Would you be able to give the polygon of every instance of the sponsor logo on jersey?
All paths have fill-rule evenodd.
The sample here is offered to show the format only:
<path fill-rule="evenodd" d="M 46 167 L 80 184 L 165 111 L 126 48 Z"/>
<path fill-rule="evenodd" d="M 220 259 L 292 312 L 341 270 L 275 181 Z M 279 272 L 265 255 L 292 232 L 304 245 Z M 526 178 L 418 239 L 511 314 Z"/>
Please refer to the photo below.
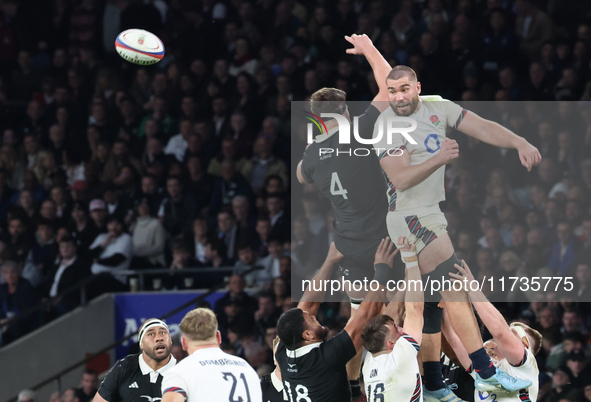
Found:
<path fill-rule="evenodd" d="M 141 395 L 142 398 L 147 398 L 148 402 L 156 402 L 161 400 L 163 398 L 159 397 L 153 397 L 145 395 Z"/>
<path fill-rule="evenodd" d="M 298 372 L 298 370 L 296 367 L 295 369 L 296 365 L 295 363 L 293 364 L 287 363 L 288 366 L 287 371 L 290 372 Z"/>

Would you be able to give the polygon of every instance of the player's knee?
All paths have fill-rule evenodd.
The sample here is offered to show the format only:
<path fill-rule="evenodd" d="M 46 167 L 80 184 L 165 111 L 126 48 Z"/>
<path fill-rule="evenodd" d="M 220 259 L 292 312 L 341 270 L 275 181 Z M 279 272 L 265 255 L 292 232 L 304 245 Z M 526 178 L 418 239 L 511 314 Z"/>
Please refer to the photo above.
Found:
<path fill-rule="evenodd" d="M 435 334 L 441 332 L 441 328 L 443 315 L 443 309 L 439 308 L 437 302 L 425 302 L 424 305 L 423 316 L 424 320 L 423 333 L 426 334 Z"/>

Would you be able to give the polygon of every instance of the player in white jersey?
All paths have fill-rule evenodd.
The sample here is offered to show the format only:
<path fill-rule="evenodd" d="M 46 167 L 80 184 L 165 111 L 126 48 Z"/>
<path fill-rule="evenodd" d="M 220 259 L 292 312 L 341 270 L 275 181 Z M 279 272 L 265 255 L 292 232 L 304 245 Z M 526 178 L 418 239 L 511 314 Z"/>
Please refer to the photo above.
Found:
<path fill-rule="evenodd" d="M 421 377 L 417 357 L 422 337 L 423 319 L 423 293 L 421 283 L 421 277 L 414 245 L 409 247 L 407 238 L 400 238 L 398 242 L 401 247 L 401 256 L 406 265 L 406 288 L 405 301 L 406 315 L 403 327 L 398 327 L 390 315 L 396 303 L 390 303 L 382 315 L 378 315 L 369 322 L 362 332 L 363 345 L 368 351 L 362 369 L 366 393 L 368 402 L 391 402 L 395 401 L 414 402 L 423 401 Z"/>
<path fill-rule="evenodd" d="M 510 392 L 503 389 L 493 388 L 488 388 L 481 390 L 475 390 L 475 401 L 524 402 L 536 402 L 539 389 L 539 371 L 535 357 L 541 348 L 543 338 L 539 332 L 520 322 L 516 322 L 509 325 L 499 311 L 489 302 L 481 290 L 471 291 L 462 293 L 464 297 L 469 298 L 482 321 L 494 338 L 484 343 L 485 348 L 496 366 L 513 377 L 531 381 L 531 386 Z M 471 361 L 465 349 L 446 319 L 443 326 L 444 335 L 454 350 L 462 365 L 478 381 L 471 365 Z M 464 263 L 464 267 L 456 266 L 460 274 L 448 274 L 454 278 L 460 280 L 467 280 L 469 284 L 474 278 L 468 266 Z"/>
<path fill-rule="evenodd" d="M 500 147 L 517 149 L 522 164 L 529 170 L 541 160 L 540 152 L 525 140 L 498 124 L 484 119 L 452 102 L 445 100 L 438 96 L 419 96 L 421 89 L 414 70 L 406 66 L 395 66 L 386 79 L 389 93 L 390 108 L 383 112 L 375 126 L 374 139 L 382 132 L 382 138 L 374 147 L 380 159 L 380 164 L 387 178 L 390 208 L 386 219 L 390 238 L 407 237 L 410 243 L 416 245 L 423 281 L 428 276 L 433 280 L 443 281 L 459 261 L 455 255 L 453 246 L 446 230 L 447 222 L 438 204 L 445 199 L 444 184 L 445 165 L 460 156 L 457 142 L 446 137 L 446 128 L 452 127 L 486 143 Z M 440 339 L 442 312 L 437 306 L 442 296 L 447 301 L 451 301 L 454 293 L 448 291 L 437 294 L 435 298 L 425 297 L 425 325 L 424 332 L 425 346 L 422 351 L 425 386 L 425 400 L 445 400 L 449 402 L 457 402 L 459 398 L 450 398 L 452 391 L 444 385 L 441 373 L 440 357 L 441 343 Z M 497 383 L 512 388 L 511 381 L 492 367 L 490 359 L 486 354 L 474 315 L 469 303 L 450 303 L 448 310 L 451 322 L 470 355 L 478 377 L 483 382 Z M 405 136 L 398 134 L 388 136 L 386 124 L 406 128 L 407 136 L 413 137 L 414 144 Z M 409 132 L 410 123 L 391 120 L 400 117 L 414 119 L 417 125 L 415 129 Z"/>
<path fill-rule="evenodd" d="M 181 341 L 183 347 L 190 355 L 173 368 L 167 372 L 162 382 L 162 402 L 194 402 L 201 401 L 216 402 L 239 401 L 262 402 L 262 393 L 259 378 L 256 372 L 244 359 L 225 353 L 220 349 L 221 337 L 215 315 L 210 309 L 198 308 L 187 313 L 180 324 L 182 335 Z"/>

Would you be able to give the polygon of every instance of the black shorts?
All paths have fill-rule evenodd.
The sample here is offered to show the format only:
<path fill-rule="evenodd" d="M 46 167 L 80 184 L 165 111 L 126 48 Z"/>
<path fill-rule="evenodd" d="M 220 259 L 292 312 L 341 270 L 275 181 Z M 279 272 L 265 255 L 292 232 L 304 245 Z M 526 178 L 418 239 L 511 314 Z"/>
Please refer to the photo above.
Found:
<path fill-rule="evenodd" d="M 339 263 L 339 273 L 345 280 L 354 281 L 363 281 L 366 277 L 368 281 L 373 280 L 374 274 L 374 264 L 375 254 L 382 239 L 359 240 L 348 238 L 339 238 L 335 236 L 334 240 L 336 248 L 345 256 Z M 404 266 L 399 258 L 395 257 L 394 262 L 394 266 L 388 280 L 396 280 L 404 279 Z"/>

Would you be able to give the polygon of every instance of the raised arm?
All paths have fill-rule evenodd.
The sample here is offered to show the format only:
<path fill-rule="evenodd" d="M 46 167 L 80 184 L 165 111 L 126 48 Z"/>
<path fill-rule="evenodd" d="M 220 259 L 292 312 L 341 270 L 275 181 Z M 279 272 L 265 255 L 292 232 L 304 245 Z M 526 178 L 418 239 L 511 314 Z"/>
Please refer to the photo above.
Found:
<path fill-rule="evenodd" d="M 308 286 L 299 302 L 297 307 L 307 312 L 311 315 L 316 315 L 320 305 L 324 297 L 326 285 L 330 279 L 334 263 L 339 261 L 344 257 L 336 248 L 336 247 L 333 241 L 329 248 L 328 254 L 323 264 L 311 281 L 310 286 Z M 314 290 L 315 288 L 320 290 Z"/>
<path fill-rule="evenodd" d="M 409 153 L 405 150 L 388 155 L 380 159 L 380 165 L 396 189 L 402 192 L 407 190 L 421 183 L 442 166 L 447 164 L 459 157 L 459 147 L 456 141 L 446 138 L 441 144 L 441 148 L 438 154 L 430 158 L 426 161 L 420 164 L 411 166 Z"/>
<path fill-rule="evenodd" d="M 374 317 L 381 312 L 386 292 L 387 279 L 389 271 L 392 267 L 393 263 L 393 259 L 398 250 L 394 248 L 394 244 L 387 238 L 382 240 L 375 254 L 374 266 L 375 270 L 374 281 L 378 283 L 377 290 L 370 290 L 364 298 L 355 316 L 347 325 L 344 329 L 349 335 L 353 342 L 358 352 L 362 346 L 361 333 L 366 324 Z M 371 289 L 376 287 L 374 283 L 370 288 Z"/>
<path fill-rule="evenodd" d="M 388 98 L 388 91 L 386 83 L 386 78 L 392 69 L 390 65 L 373 44 L 371 40 L 366 34 L 360 35 L 354 34 L 350 36 L 345 36 L 345 39 L 354 46 L 352 49 L 348 49 L 345 51 L 349 54 L 358 55 L 364 55 L 372 68 L 374 76 L 379 88 L 379 92 L 373 100 L 372 104 L 381 112 L 385 110 L 389 107 Z"/>
<path fill-rule="evenodd" d="M 496 343 L 510 364 L 518 364 L 522 361 L 524 354 L 524 346 L 521 340 L 516 337 L 512 332 L 503 316 L 488 300 L 481 290 L 472 291 L 472 286 L 468 286 L 468 294 L 474 307 L 482 321 L 493 337 Z M 469 285 L 474 279 L 474 277 L 465 261 L 462 261 L 463 267 L 455 263 L 455 267 L 461 274 L 449 273 L 450 277 L 464 281 L 465 278 Z"/>
<path fill-rule="evenodd" d="M 420 346 L 422 339 L 424 299 L 424 294 L 422 286 L 422 280 L 415 248 L 414 244 L 410 246 L 406 237 L 399 237 L 398 244 L 404 246 L 400 249 L 402 259 L 405 264 L 407 273 L 405 302 L 406 316 L 403 328 L 404 332 L 414 338 Z"/>
<path fill-rule="evenodd" d="M 532 167 L 538 165 L 541 161 L 542 157 L 537 148 L 532 145 L 526 140 L 499 124 L 490 120 L 485 119 L 472 112 L 467 112 L 465 116 L 458 126 L 458 130 L 468 135 L 491 145 L 499 147 L 517 149 L 522 165 L 530 171 Z"/>

